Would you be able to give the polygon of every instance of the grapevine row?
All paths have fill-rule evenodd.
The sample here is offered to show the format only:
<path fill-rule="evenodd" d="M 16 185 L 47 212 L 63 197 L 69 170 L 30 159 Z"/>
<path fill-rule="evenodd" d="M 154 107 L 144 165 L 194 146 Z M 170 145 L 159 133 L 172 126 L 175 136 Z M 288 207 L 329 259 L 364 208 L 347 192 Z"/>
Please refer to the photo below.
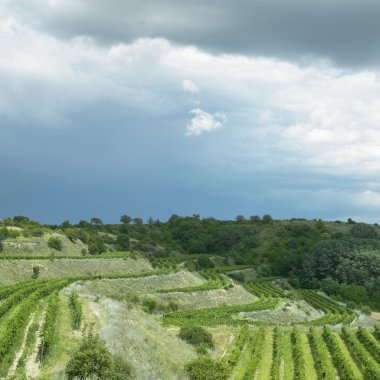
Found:
<path fill-rule="evenodd" d="M 270 298 L 247 304 L 230 306 L 222 306 L 207 308 L 188 310 L 180 310 L 164 314 L 163 319 L 164 323 L 182 326 L 188 324 L 197 324 L 205 326 L 211 326 L 227 324 L 230 325 L 237 325 L 243 323 L 248 323 L 248 321 L 241 320 L 233 318 L 233 314 L 236 314 L 240 312 L 246 312 L 270 309 L 275 307 L 278 301 Z"/>
<path fill-rule="evenodd" d="M 247 341 L 248 335 L 248 325 L 244 325 L 241 329 L 235 340 L 233 348 L 228 354 L 225 358 L 225 360 L 229 368 L 231 369 L 235 367 L 238 361 L 240 355 Z"/>
<path fill-rule="evenodd" d="M 380 364 L 380 342 L 376 340 L 376 339 L 368 330 L 361 327 L 359 327 L 357 334 L 357 335 L 359 339 L 366 348 L 373 356 Z"/>
<path fill-rule="evenodd" d="M 327 380 L 336 380 L 335 370 L 334 366 L 333 366 L 329 356 L 328 350 L 326 346 L 319 333 L 315 329 L 311 328 L 309 331 L 309 340 L 314 360 L 316 364 L 316 368 L 319 376 L 319 378 Z"/>
<path fill-rule="evenodd" d="M 242 380 L 245 380 L 254 379 L 261 359 L 264 346 L 265 336 L 265 330 L 262 326 L 256 333 L 254 339 L 254 350 L 252 356 L 252 357 L 244 374 Z"/>
<path fill-rule="evenodd" d="M 274 380 L 280 380 L 281 378 L 280 370 L 284 347 L 283 346 L 283 335 L 279 327 L 277 325 L 274 330 L 273 339 L 273 359 L 271 369 L 271 379 Z"/>
<path fill-rule="evenodd" d="M 82 316 L 82 307 L 77 293 L 76 292 L 72 292 L 69 299 L 69 305 L 71 313 L 72 327 L 75 329 L 79 329 L 81 324 Z"/>
<path fill-rule="evenodd" d="M 291 337 L 293 349 L 294 374 L 295 380 L 306 380 L 305 371 L 305 364 L 302 347 L 301 340 L 300 331 L 295 327 L 294 327 L 291 333 Z"/>
<path fill-rule="evenodd" d="M 0 373 L 4 374 L 6 368 L 8 368 L 13 358 L 13 353 L 16 348 L 16 346 L 22 335 L 30 317 L 30 315 L 36 307 L 39 300 L 54 291 L 62 288 L 68 285 L 67 279 L 62 281 L 52 281 L 52 282 L 42 286 L 26 297 L 15 307 L 8 313 L 4 322 L 0 327 Z"/>
<path fill-rule="evenodd" d="M 55 335 L 56 322 L 59 310 L 59 298 L 57 290 L 50 297 L 47 308 L 46 312 L 45 321 L 41 334 L 42 339 L 41 344 L 39 348 L 39 353 L 40 361 L 42 362 L 46 356 L 50 353 L 51 348 L 55 340 Z"/>
<path fill-rule="evenodd" d="M 354 375 L 354 371 L 351 362 L 351 358 L 343 353 L 339 344 L 337 336 L 328 328 L 326 326 L 323 331 L 323 336 L 328 347 L 331 356 L 338 371 L 341 378 L 345 380 L 358 380 L 356 376 Z"/>
<path fill-rule="evenodd" d="M 344 337 L 347 344 L 356 357 L 360 363 L 363 372 L 368 380 L 380 380 L 380 368 L 377 362 L 369 355 L 367 350 L 363 346 L 355 335 L 353 331 L 348 330 L 347 328 L 343 328 L 342 331 Z"/>

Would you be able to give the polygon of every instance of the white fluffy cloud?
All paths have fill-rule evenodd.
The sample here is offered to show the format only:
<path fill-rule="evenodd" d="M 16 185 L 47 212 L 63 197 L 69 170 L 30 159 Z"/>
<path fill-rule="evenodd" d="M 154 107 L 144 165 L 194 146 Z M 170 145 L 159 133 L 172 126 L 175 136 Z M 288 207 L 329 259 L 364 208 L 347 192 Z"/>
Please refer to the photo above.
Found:
<path fill-rule="evenodd" d="M 199 88 L 198 87 L 193 81 L 186 79 L 185 79 L 182 84 L 182 86 L 183 90 L 192 94 L 195 94 L 199 92 Z"/>
<path fill-rule="evenodd" d="M 197 108 L 190 111 L 194 116 L 191 121 L 187 125 L 187 129 L 186 136 L 196 136 L 200 135 L 205 132 L 210 132 L 222 128 L 227 122 L 227 116 L 223 113 L 219 112 L 212 114 L 206 112 L 199 108 Z"/>

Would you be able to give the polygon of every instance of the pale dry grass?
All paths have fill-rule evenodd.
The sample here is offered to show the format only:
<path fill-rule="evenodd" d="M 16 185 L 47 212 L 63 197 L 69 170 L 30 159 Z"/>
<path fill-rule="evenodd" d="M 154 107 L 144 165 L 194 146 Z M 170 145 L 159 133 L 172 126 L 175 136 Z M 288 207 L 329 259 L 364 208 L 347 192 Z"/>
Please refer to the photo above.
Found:
<path fill-rule="evenodd" d="M 184 364 L 195 356 L 194 349 L 189 345 L 177 337 L 177 330 L 164 329 L 159 321 L 139 309 L 128 307 L 127 303 L 115 301 L 110 299 L 104 299 L 99 303 L 107 316 L 106 322 L 102 327 L 100 331 L 100 337 L 107 345 L 112 353 L 120 355 L 130 362 L 134 368 L 136 379 L 143 380 L 174 380 L 186 378 L 183 372 Z"/>
<path fill-rule="evenodd" d="M 142 258 L 136 260 L 127 258 L 123 259 L 85 259 L 77 260 L 73 259 L 31 260 L 0 260 L 0 285 L 10 284 L 31 279 L 33 272 L 33 267 L 38 266 L 40 269 L 39 278 L 56 278 L 80 275 L 122 274 L 125 273 L 148 271 L 152 269 L 150 263 Z"/>

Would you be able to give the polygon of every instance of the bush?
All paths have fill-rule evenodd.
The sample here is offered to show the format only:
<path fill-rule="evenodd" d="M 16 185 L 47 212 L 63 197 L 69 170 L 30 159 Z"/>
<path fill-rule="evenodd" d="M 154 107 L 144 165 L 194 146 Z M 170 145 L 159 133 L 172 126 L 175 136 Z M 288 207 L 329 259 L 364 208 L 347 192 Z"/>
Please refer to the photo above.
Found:
<path fill-rule="evenodd" d="M 373 239 L 378 237 L 378 235 L 376 229 L 372 226 L 367 224 L 361 223 L 354 225 L 350 230 L 351 235 L 352 235 L 358 238 L 369 239 Z"/>
<path fill-rule="evenodd" d="M 229 377 L 229 369 L 224 362 L 218 362 L 207 356 L 203 356 L 189 362 L 185 367 L 186 372 L 191 380 L 227 380 Z"/>
<path fill-rule="evenodd" d="M 363 306 L 361 309 L 362 312 L 367 315 L 371 315 L 372 311 L 371 307 L 369 306 Z"/>
<path fill-rule="evenodd" d="M 61 251 L 63 247 L 62 241 L 59 238 L 55 237 L 50 237 L 47 244 L 48 244 L 49 247 L 58 251 Z"/>
<path fill-rule="evenodd" d="M 157 306 L 157 302 L 155 300 L 149 299 L 145 299 L 143 302 L 143 307 L 144 311 L 151 313 L 152 313 L 156 310 Z"/>
<path fill-rule="evenodd" d="M 212 334 L 210 333 L 202 327 L 196 326 L 185 326 L 180 329 L 179 336 L 182 339 L 195 346 L 199 346 L 203 345 L 211 349 L 215 346 L 212 338 Z"/>
<path fill-rule="evenodd" d="M 33 269 L 33 273 L 31 277 L 34 279 L 37 279 L 39 277 L 40 267 L 38 266 L 34 266 Z"/>
<path fill-rule="evenodd" d="M 84 338 L 79 348 L 73 355 L 69 361 L 66 368 L 66 373 L 69 380 L 76 378 L 85 379 L 91 376 L 96 376 L 101 380 L 106 380 L 111 378 L 110 376 L 113 366 L 112 356 L 106 347 L 104 343 L 90 333 L 86 336 Z"/>
<path fill-rule="evenodd" d="M 214 268 L 214 264 L 209 258 L 205 256 L 202 256 L 197 260 L 198 268 L 203 269 Z"/>
<path fill-rule="evenodd" d="M 95 243 L 89 245 L 88 250 L 91 255 L 96 255 L 100 253 L 97 244 L 93 244 Z"/>

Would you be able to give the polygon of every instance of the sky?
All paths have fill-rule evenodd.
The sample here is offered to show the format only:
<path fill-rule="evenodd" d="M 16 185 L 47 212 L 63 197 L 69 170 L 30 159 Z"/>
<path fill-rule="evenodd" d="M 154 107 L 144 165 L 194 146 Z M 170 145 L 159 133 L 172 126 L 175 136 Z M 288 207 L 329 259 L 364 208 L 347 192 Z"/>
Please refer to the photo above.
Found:
<path fill-rule="evenodd" d="M 106 0 L 0 0 L 0 218 L 23 214 L 45 223 L 75 222 L 96 216 L 107 222 L 117 222 L 123 213 L 134 217 L 167 219 L 171 214 L 211 216 L 224 219 L 268 213 L 277 218 L 300 218 L 332 220 L 352 218 L 359 221 L 380 222 L 380 4 L 377 0 L 323 0 L 312 2 L 301 0 Z"/>

